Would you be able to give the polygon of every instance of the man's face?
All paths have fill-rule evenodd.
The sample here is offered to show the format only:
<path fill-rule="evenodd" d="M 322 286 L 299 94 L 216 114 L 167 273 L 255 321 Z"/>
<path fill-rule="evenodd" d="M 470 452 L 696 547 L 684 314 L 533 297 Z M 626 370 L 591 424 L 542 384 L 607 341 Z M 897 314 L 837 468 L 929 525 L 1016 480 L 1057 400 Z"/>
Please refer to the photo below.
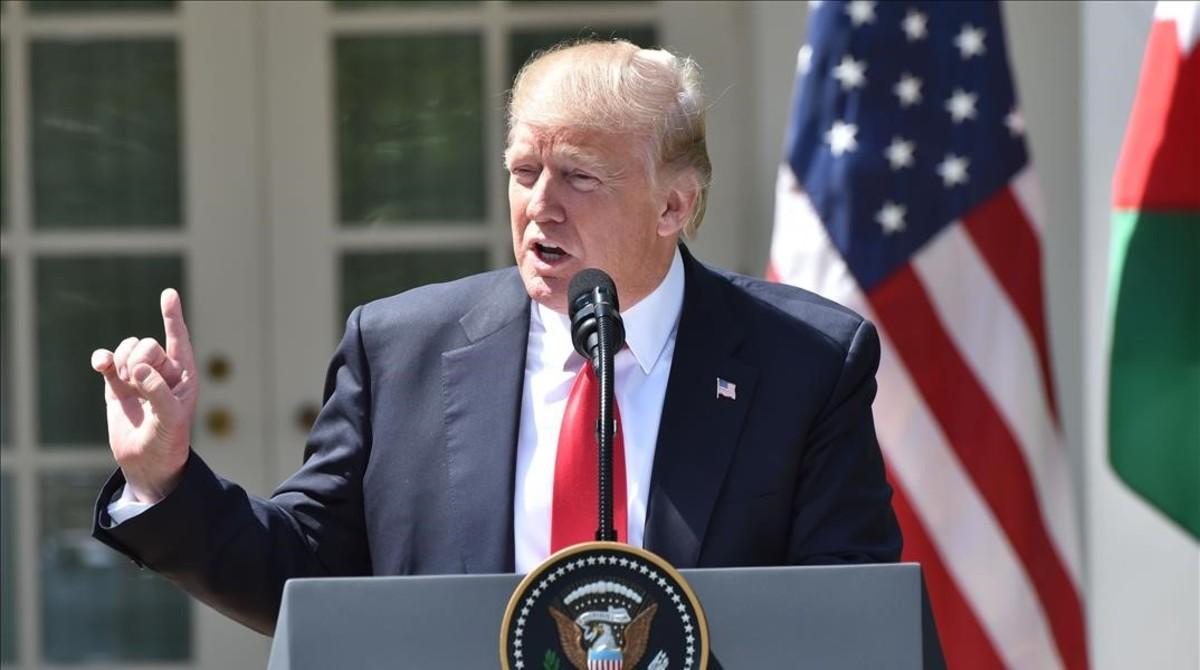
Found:
<path fill-rule="evenodd" d="M 662 196 L 652 192 L 647 164 L 646 140 L 614 133 L 566 128 L 548 129 L 519 124 L 513 130 L 505 158 L 509 174 L 509 199 L 515 259 L 529 296 L 554 310 L 566 313 L 568 283 L 577 272 L 590 266 L 606 271 L 615 281 L 623 309 L 631 306 L 651 292 L 665 275 L 675 242 L 675 231 L 660 225 Z"/>

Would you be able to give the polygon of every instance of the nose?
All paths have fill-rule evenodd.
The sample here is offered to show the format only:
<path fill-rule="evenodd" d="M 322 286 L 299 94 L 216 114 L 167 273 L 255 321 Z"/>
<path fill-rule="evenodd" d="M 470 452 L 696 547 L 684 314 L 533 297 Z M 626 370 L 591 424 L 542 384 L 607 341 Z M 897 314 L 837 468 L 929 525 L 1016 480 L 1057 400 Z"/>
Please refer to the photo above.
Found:
<path fill-rule="evenodd" d="M 558 186 L 553 178 L 552 172 L 544 168 L 531 189 L 526 207 L 526 215 L 531 220 L 541 222 L 562 222 L 565 218 L 565 212 L 557 195 Z"/>

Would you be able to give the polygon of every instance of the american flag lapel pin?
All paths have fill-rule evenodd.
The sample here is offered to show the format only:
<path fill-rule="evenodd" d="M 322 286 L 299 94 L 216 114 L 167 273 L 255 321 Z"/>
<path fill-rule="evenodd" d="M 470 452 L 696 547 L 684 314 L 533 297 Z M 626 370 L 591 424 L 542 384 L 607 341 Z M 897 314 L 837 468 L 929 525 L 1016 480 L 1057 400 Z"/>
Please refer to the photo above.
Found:
<path fill-rule="evenodd" d="M 717 379 L 717 384 L 716 397 L 719 399 L 723 397 L 732 400 L 736 400 L 736 384 L 719 377 Z"/>

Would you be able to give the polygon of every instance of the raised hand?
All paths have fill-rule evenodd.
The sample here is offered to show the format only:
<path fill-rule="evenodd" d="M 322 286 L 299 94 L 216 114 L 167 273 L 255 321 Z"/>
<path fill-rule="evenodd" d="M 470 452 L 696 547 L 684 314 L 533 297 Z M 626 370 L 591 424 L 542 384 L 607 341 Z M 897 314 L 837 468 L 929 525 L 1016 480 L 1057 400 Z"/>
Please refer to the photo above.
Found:
<path fill-rule="evenodd" d="M 114 351 L 99 349 L 92 353 L 91 366 L 104 377 L 109 440 L 113 454 L 125 477 L 130 492 L 141 502 L 156 503 L 172 491 L 178 483 L 189 453 L 190 432 L 197 405 L 199 380 L 179 294 L 172 288 L 161 293 L 160 303 L 165 332 L 165 349 L 153 338 L 128 338 L 120 343 Z"/>

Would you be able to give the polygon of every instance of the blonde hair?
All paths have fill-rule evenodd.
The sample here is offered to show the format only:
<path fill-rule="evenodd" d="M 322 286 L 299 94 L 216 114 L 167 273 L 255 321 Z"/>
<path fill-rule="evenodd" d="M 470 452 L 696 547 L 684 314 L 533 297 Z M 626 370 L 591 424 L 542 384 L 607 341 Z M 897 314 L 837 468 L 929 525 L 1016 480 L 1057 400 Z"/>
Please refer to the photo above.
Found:
<path fill-rule="evenodd" d="M 694 60 L 659 49 L 642 49 L 625 40 L 564 42 L 534 56 L 522 67 L 515 80 L 508 106 L 508 133 L 518 124 L 547 127 L 581 127 L 627 133 L 645 138 L 648 151 L 647 167 L 653 184 L 659 167 L 677 173 L 691 170 L 700 185 L 700 195 L 683 233 L 686 239 L 693 237 L 705 212 L 712 171 L 705 140 L 705 109 L 699 67 Z"/>

